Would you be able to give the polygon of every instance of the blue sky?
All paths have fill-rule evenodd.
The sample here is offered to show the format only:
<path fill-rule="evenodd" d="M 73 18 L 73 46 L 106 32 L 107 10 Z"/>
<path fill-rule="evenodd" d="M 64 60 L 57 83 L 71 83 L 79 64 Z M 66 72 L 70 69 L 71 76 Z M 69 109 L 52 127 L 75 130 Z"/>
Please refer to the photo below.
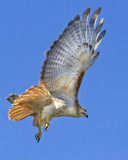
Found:
<path fill-rule="evenodd" d="M 0 134 L 0 157 L 4 160 L 36 160 L 52 160 L 50 159 L 62 160 L 128 160 L 128 73 L 128 52 L 127 48 L 128 44 L 128 23 L 127 19 L 128 11 L 128 0 L 103 0 L 105 1 L 97 0 L 63 0 L 65 1 L 53 0 L 0 0 L 0 61 L 1 59 L 0 68 L 0 125 L 1 129 Z M 24 92 L 26 89 L 38 84 L 42 62 L 44 59 L 44 53 L 63 30 L 71 19 L 78 13 L 82 16 L 82 12 L 88 7 L 91 7 L 91 14 L 98 6 L 102 6 L 100 18 L 105 17 L 105 22 L 103 28 L 108 31 L 98 49 L 100 51 L 100 55 L 96 62 L 87 72 L 84 78 L 80 89 L 79 96 L 80 104 L 87 109 L 89 117 L 88 119 L 82 118 L 57 118 L 52 121 L 48 132 L 43 132 L 42 138 L 39 144 L 37 144 L 34 136 L 38 130 L 37 128 L 32 126 L 32 116 L 18 122 L 9 121 L 7 116 L 8 110 L 11 106 L 9 102 L 5 98 L 8 94 L 13 93 L 19 94 Z"/>

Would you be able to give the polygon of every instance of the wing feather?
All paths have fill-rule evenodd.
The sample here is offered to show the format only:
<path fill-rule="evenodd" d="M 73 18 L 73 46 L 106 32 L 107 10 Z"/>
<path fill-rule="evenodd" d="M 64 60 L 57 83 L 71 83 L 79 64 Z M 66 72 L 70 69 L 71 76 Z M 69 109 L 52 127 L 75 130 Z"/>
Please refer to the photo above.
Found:
<path fill-rule="evenodd" d="M 102 19 L 101 19 L 95 29 L 95 26 L 97 19 L 101 10 L 100 6 L 93 14 L 91 18 L 89 24 L 88 21 L 89 14 L 90 12 L 90 8 L 86 9 L 82 16 L 81 20 L 78 14 L 73 20 L 69 22 L 67 27 L 64 29 L 63 33 L 59 35 L 58 40 L 54 41 L 52 46 L 50 46 L 50 50 L 45 53 L 46 57 L 46 59 L 42 68 L 40 80 L 45 82 L 52 96 L 58 97 L 58 96 L 66 98 L 73 98 L 77 96 L 85 71 L 93 64 L 98 56 L 99 52 L 94 52 L 100 43 L 105 33 L 105 31 L 101 32 L 101 34 L 99 34 L 104 21 L 103 17 Z"/>

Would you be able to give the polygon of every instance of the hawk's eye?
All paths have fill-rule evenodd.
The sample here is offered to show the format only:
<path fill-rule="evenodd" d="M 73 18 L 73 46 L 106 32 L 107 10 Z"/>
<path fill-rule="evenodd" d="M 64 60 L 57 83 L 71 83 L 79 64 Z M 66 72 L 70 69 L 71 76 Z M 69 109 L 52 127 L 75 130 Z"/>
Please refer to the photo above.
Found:
<path fill-rule="evenodd" d="M 82 115 L 86 115 L 86 113 L 84 112 L 82 112 Z"/>
<path fill-rule="evenodd" d="M 86 109 L 84 109 L 85 111 L 86 113 Z"/>

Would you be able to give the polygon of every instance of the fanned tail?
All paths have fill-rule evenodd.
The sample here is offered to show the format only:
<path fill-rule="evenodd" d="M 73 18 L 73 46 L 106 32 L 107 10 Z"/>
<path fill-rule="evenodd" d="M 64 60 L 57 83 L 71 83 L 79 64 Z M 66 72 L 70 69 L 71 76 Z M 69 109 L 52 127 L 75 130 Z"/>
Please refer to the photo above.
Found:
<path fill-rule="evenodd" d="M 31 88 L 27 90 L 26 91 L 26 92 L 22 94 L 18 97 L 15 100 L 12 105 L 14 105 L 9 109 L 8 116 L 9 114 L 9 119 L 14 121 L 18 121 L 23 119 L 29 116 L 39 112 L 42 108 L 40 108 L 52 102 L 51 97 L 49 92 L 45 84 L 43 83 L 45 82 L 40 82 L 39 86 L 34 86 Z"/>
<path fill-rule="evenodd" d="M 26 106 L 27 105 L 16 105 L 18 106 L 13 106 L 13 107 L 9 109 L 8 116 L 9 114 L 9 120 L 18 121 L 23 119 L 35 113 L 34 112 L 34 111 L 27 107 Z M 30 104 L 28 102 L 27 106 Z"/>

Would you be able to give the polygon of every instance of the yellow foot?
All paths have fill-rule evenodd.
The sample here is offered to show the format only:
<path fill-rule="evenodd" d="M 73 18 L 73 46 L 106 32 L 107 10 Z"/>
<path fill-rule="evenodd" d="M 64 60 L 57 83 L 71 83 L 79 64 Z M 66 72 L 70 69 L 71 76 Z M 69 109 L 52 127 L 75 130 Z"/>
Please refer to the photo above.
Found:
<path fill-rule="evenodd" d="M 45 131 L 48 131 L 49 127 L 49 124 L 46 124 L 45 127 Z"/>
<path fill-rule="evenodd" d="M 35 137 L 37 141 L 38 144 L 39 142 L 42 134 L 41 133 L 41 132 L 38 132 L 35 136 Z"/>

